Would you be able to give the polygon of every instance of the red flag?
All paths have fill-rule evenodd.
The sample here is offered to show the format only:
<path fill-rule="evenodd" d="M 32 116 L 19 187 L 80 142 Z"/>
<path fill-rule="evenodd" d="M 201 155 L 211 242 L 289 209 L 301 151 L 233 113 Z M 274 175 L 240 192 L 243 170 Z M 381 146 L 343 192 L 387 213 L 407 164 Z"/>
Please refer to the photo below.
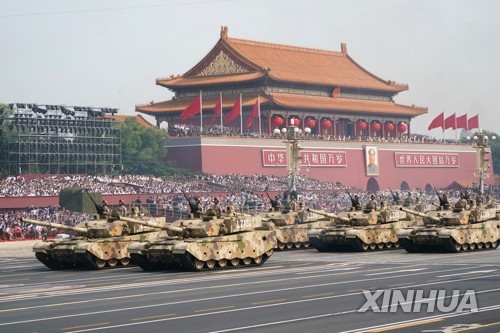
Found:
<path fill-rule="evenodd" d="M 340 88 L 338 87 L 334 89 L 333 92 L 333 98 L 338 98 L 338 97 L 340 94 Z"/>
<path fill-rule="evenodd" d="M 476 115 L 468 120 L 468 130 L 475 129 L 475 128 L 479 128 L 479 124 L 478 115 Z"/>
<path fill-rule="evenodd" d="M 247 128 L 251 126 L 253 122 L 253 119 L 258 116 L 259 112 L 259 99 L 258 97 L 253 107 L 252 111 L 247 120 L 246 126 Z"/>
<path fill-rule="evenodd" d="M 181 113 L 180 117 L 181 121 L 184 121 L 194 116 L 195 115 L 200 113 L 201 107 L 201 93 L 200 96 L 196 97 L 190 105 Z"/>
<path fill-rule="evenodd" d="M 456 122 L 455 115 L 456 115 L 455 113 L 445 119 L 444 124 L 444 129 L 453 128 L 451 129 L 456 129 Z"/>
<path fill-rule="evenodd" d="M 212 125 L 215 121 L 216 119 L 216 115 L 220 115 L 222 112 L 221 98 L 219 98 L 216 103 L 214 110 L 214 114 L 212 119 L 208 126 Z"/>
<path fill-rule="evenodd" d="M 223 118 L 224 122 L 230 122 L 238 117 L 240 114 L 241 102 L 239 97 L 236 102 L 230 112 Z"/>
<path fill-rule="evenodd" d="M 467 121 L 467 114 L 465 114 L 459 117 L 456 117 L 456 128 L 459 129 L 464 128 L 462 129 L 468 130 Z"/>
<path fill-rule="evenodd" d="M 444 112 L 443 112 L 434 119 L 432 121 L 428 128 L 428 130 L 432 130 L 432 129 L 440 127 L 443 129 L 444 123 Z"/>

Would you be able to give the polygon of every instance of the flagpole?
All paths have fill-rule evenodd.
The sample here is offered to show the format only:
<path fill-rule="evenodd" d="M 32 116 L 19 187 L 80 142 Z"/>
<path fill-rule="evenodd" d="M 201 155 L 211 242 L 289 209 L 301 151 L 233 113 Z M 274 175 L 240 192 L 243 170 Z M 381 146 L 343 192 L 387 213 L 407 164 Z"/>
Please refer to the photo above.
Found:
<path fill-rule="evenodd" d="M 242 129 L 242 95 L 240 92 L 240 135 L 242 135 L 243 134 Z"/>
<path fill-rule="evenodd" d="M 261 114 L 260 110 L 261 112 L 260 107 L 260 95 L 258 95 L 258 109 L 259 125 L 259 135 L 261 135 Z"/>
<path fill-rule="evenodd" d="M 222 109 L 223 111 L 222 104 L 222 92 L 220 92 L 219 100 L 220 108 L 220 115 L 221 131 L 221 136 L 223 133 L 223 114 Z"/>
<path fill-rule="evenodd" d="M 200 128 L 201 126 L 200 131 L 200 136 L 203 132 L 203 115 L 202 98 L 202 90 L 200 90 Z"/>

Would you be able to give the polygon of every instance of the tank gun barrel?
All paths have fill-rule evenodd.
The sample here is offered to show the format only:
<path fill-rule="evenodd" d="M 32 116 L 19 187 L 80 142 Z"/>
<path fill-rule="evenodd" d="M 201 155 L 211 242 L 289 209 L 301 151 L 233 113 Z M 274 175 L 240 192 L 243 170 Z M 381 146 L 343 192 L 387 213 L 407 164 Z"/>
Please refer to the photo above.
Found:
<path fill-rule="evenodd" d="M 45 226 L 47 227 L 60 229 L 69 230 L 75 231 L 75 232 L 84 234 L 88 233 L 88 229 L 79 227 L 70 226 L 62 224 L 35 220 L 27 218 L 22 218 L 21 217 L 20 222 L 25 223 L 29 223 L 37 225 Z"/>
<path fill-rule="evenodd" d="M 435 216 L 431 216 L 427 214 L 419 212 L 402 207 L 399 209 L 402 211 L 404 211 L 410 214 L 424 218 L 427 218 L 434 222 L 440 222 L 441 220 L 440 218 Z"/>
<path fill-rule="evenodd" d="M 120 216 L 120 220 L 127 222 L 139 224 L 141 225 L 150 227 L 163 230 L 168 230 L 169 227 L 163 224 L 158 223 L 153 221 L 150 221 L 140 220 L 128 217 Z"/>
<path fill-rule="evenodd" d="M 308 208 L 307 210 L 313 213 L 324 216 L 330 218 L 334 219 L 338 219 L 341 221 L 346 222 L 350 222 L 350 219 L 346 217 L 342 217 L 332 213 L 327 213 L 320 211 Z"/>

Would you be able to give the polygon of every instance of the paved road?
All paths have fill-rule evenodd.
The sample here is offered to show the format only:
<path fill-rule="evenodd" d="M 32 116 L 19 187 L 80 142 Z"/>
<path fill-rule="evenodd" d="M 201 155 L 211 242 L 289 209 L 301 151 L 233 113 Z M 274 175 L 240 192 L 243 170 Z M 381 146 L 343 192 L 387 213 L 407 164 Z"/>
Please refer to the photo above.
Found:
<path fill-rule="evenodd" d="M 298 251 L 278 252 L 261 267 L 254 269 L 243 269 L 196 273 L 179 271 L 145 272 L 138 268 L 97 271 L 51 271 L 36 261 L 30 252 L 17 250 L 17 256 L 0 256 L 0 332 L 249 332 L 500 332 L 500 250 L 454 254 L 408 254 L 403 250 L 397 250 L 369 253 L 319 253 L 312 249 Z M 444 313 L 437 310 L 427 312 L 429 304 L 421 304 L 421 311 L 414 313 L 403 313 L 404 306 L 416 306 L 406 302 L 394 308 L 398 312 L 386 312 L 387 306 L 379 314 L 371 309 L 362 313 L 357 311 L 368 301 L 363 290 L 370 295 L 381 289 L 401 290 L 406 297 L 408 292 L 423 290 L 426 297 L 431 289 L 445 290 L 443 305 L 449 305 L 452 300 L 453 290 L 459 290 L 458 302 L 465 301 L 470 307 L 472 298 L 477 302 L 478 312 Z M 378 306 L 382 306 L 383 294 L 377 301 Z M 473 289 L 474 294 L 463 295 Z"/>

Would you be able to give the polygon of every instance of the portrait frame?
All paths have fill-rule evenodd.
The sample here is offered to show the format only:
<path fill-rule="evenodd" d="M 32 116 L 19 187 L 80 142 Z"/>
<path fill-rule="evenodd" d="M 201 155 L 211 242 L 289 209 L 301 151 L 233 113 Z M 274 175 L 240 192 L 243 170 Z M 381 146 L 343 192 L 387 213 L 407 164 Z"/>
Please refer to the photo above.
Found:
<path fill-rule="evenodd" d="M 365 166 L 366 176 L 378 176 L 379 174 L 379 168 L 378 147 L 376 146 L 366 146 L 364 147 L 365 159 Z"/>

